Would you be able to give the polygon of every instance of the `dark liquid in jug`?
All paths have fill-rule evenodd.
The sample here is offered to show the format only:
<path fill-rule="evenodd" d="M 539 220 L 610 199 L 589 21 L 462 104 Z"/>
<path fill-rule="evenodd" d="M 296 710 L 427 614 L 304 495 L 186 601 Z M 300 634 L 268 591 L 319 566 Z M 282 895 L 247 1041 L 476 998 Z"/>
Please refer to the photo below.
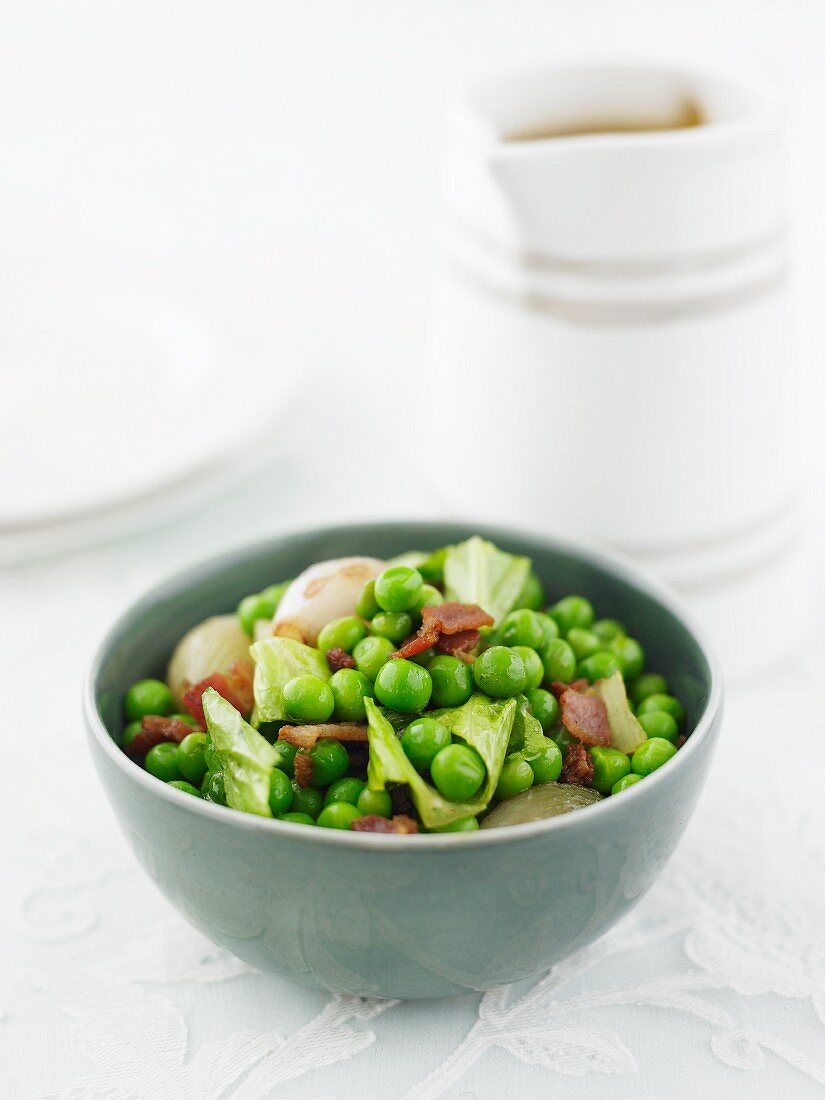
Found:
<path fill-rule="evenodd" d="M 548 140 L 552 138 L 659 132 L 665 132 L 692 128 L 702 125 L 705 121 L 698 105 L 687 101 L 679 110 L 669 117 L 657 116 L 652 113 L 650 118 L 642 119 L 593 118 L 588 120 L 578 120 L 565 123 L 541 125 L 506 135 L 505 140 L 509 142 L 524 142 Z"/>

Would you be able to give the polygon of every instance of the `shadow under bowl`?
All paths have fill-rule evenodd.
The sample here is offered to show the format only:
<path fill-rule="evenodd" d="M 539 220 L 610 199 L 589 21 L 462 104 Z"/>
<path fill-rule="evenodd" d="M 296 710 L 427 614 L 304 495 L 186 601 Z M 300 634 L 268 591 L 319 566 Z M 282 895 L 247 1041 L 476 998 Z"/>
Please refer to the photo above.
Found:
<path fill-rule="evenodd" d="M 102 644 L 90 672 L 85 697 L 86 724 L 94 762 L 121 827 L 142 866 L 180 913 L 204 934 L 255 967 L 336 992 L 394 998 L 438 997 L 491 988 L 538 974 L 603 934 L 643 896 L 676 846 L 702 788 L 720 725 L 723 687 L 715 662 L 669 593 L 622 560 L 604 551 L 512 530 L 453 523 L 400 522 L 330 528 L 276 538 L 190 569 L 151 591 L 122 615 Z M 463 539 L 477 532 L 508 550 L 530 556 L 550 602 L 572 591 L 589 596 L 601 615 L 622 619 L 644 646 L 650 667 L 662 672 L 685 705 L 691 737 L 670 763 L 619 796 L 556 819 L 474 833 L 394 837 L 311 828 L 249 815 L 195 799 L 156 780 L 121 752 L 122 698 L 129 685 L 142 677 L 162 675 L 169 656 L 181 634 L 207 616 L 232 610 L 244 595 L 297 573 L 312 562 L 357 553 L 387 558 L 412 548 L 428 549 Z"/>

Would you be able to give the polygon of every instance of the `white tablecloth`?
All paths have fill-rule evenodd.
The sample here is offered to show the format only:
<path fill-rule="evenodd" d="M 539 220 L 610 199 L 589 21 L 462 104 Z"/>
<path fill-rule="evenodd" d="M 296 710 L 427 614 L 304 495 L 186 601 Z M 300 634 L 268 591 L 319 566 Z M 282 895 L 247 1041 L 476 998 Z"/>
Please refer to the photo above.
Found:
<path fill-rule="evenodd" d="M 605 939 L 548 974 L 510 989 L 443 1002 L 408 1004 L 331 997 L 249 969 L 187 927 L 143 874 L 121 836 L 96 781 L 82 736 L 79 688 L 92 647 L 117 611 L 159 576 L 222 547 L 271 530 L 365 513 L 332 486 L 285 485 L 277 468 L 247 489 L 159 531 L 0 573 L 3 678 L 0 939 L 0 1096 L 15 1100 L 31 1097 L 356 1098 L 368 1090 L 389 1100 L 518 1096 L 654 1098 L 821 1096 L 825 1093 L 825 860 L 820 770 L 823 721 L 821 670 L 825 644 L 800 653 L 791 666 L 730 690 L 725 730 L 705 793 L 677 853 L 652 891 Z M 371 513 L 425 512 L 430 506 L 415 477 L 402 477 L 368 502 Z"/>

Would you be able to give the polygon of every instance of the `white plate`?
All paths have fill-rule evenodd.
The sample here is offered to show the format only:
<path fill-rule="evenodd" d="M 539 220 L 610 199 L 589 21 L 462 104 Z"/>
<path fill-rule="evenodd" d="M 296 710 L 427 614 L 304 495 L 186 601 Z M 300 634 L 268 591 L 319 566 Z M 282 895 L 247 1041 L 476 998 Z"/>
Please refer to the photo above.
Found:
<path fill-rule="evenodd" d="M 224 317 L 214 323 L 182 296 L 177 299 L 162 274 L 95 269 L 87 278 L 70 262 L 38 271 L 29 266 L 5 267 L 6 278 L 0 284 L 0 559 L 18 556 L 49 542 L 73 542 L 144 522 L 184 494 L 197 499 L 225 487 L 227 477 L 249 466 L 273 422 L 290 383 L 286 371 L 265 365 L 248 335 L 233 334 Z"/>

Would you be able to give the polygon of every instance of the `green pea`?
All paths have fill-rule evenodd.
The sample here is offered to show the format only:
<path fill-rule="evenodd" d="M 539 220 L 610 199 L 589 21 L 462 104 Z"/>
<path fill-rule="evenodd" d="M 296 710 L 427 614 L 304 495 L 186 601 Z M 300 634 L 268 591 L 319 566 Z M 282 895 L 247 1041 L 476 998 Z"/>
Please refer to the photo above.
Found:
<path fill-rule="evenodd" d="M 586 679 L 591 683 L 608 678 L 620 670 L 618 660 L 614 654 L 605 650 L 601 650 L 578 663 L 577 670 L 577 675 Z"/>
<path fill-rule="evenodd" d="M 591 602 L 584 597 L 576 595 L 571 595 L 561 599 L 548 610 L 558 625 L 560 632 L 565 636 L 572 627 L 589 628 L 594 620 L 594 612 Z"/>
<path fill-rule="evenodd" d="M 162 781 L 179 780 L 181 776 L 177 764 L 177 743 L 165 742 L 154 746 L 147 752 L 145 762 L 145 770 Z"/>
<path fill-rule="evenodd" d="M 527 698 L 534 716 L 540 723 L 544 731 L 553 727 L 559 719 L 560 709 L 556 697 L 550 692 L 540 688 L 533 688 L 526 691 Z"/>
<path fill-rule="evenodd" d="M 346 830 L 350 829 L 352 823 L 363 815 L 356 806 L 343 802 L 332 802 L 324 808 L 317 818 L 316 825 L 320 827 Z"/>
<path fill-rule="evenodd" d="M 419 772 L 424 772 L 429 768 L 435 755 L 451 743 L 451 735 L 449 729 L 442 723 L 431 717 L 422 717 L 411 722 L 405 730 L 401 738 L 401 745 L 407 757 Z"/>
<path fill-rule="evenodd" d="M 324 793 L 315 785 L 302 788 L 294 780 L 291 785 L 292 799 L 290 808 L 292 812 L 303 813 L 314 819 L 318 817 L 324 805 Z"/>
<path fill-rule="evenodd" d="M 631 771 L 630 760 L 626 754 L 616 749 L 599 746 L 594 746 L 588 750 L 593 766 L 593 772 L 592 787 L 603 795 L 610 793 L 614 785 Z"/>
<path fill-rule="evenodd" d="M 542 634 L 539 650 L 547 643 L 559 637 L 559 629 L 555 620 L 550 616 L 544 613 L 536 612 L 537 617 L 541 626 Z"/>
<path fill-rule="evenodd" d="M 334 673 L 329 682 L 334 700 L 334 717 L 336 721 L 347 722 L 364 722 L 366 715 L 364 699 L 373 696 L 373 686 L 371 681 L 362 673 L 354 669 L 344 668 Z"/>
<path fill-rule="evenodd" d="M 480 828 L 477 818 L 473 816 L 458 819 L 433 831 L 443 833 L 476 831 Z"/>
<path fill-rule="evenodd" d="M 480 691 L 497 698 L 508 698 L 523 692 L 527 685 L 527 671 L 521 656 L 508 647 L 502 646 L 494 646 L 480 654 L 473 666 L 473 674 L 475 682 Z"/>
<path fill-rule="evenodd" d="M 609 650 L 614 653 L 618 660 L 620 669 L 624 678 L 629 681 L 636 677 L 642 672 L 645 662 L 645 656 L 643 648 L 636 639 L 625 636 L 619 636 L 609 643 Z"/>
<path fill-rule="evenodd" d="M 329 684 L 318 676 L 310 675 L 300 675 L 287 682 L 283 691 L 284 707 L 288 716 L 294 721 L 306 723 L 325 723 L 331 718 L 334 708 L 334 697 Z"/>
<path fill-rule="evenodd" d="M 201 794 L 197 787 L 185 780 L 171 780 L 166 783 L 172 787 L 183 792 L 194 796 L 200 799 L 201 798 Z"/>
<path fill-rule="evenodd" d="M 279 820 L 297 824 L 314 826 L 316 822 L 310 815 L 300 812 L 289 812 L 279 815 Z"/>
<path fill-rule="evenodd" d="M 432 680 L 431 706 L 438 708 L 449 708 L 461 706 L 468 701 L 474 690 L 473 672 L 471 666 L 458 658 L 447 655 L 437 655 L 426 664 Z"/>
<path fill-rule="evenodd" d="M 180 712 L 176 712 L 169 716 L 190 726 L 195 730 L 198 726 L 198 722 L 191 714 Z"/>
<path fill-rule="evenodd" d="M 422 665 L 424 667 L 429 669 L 429 663 L 433 658 L 435 654 L 435 650 L 432 647 L 417 654 L 415 654 L 409 658 L 414 663 Z"/>
<path fill-rule="evenodd" d="M 567 635 L 567 641 L 573 650 L 578 660 L 583 660 L 603 648 L 603 644 L 594 632 L 580 627 L 572 627 Z"/>
<path fill-rule="evenodd" d="M 173 694 L 167 685 L 158 679 L 144 679 L 132 685 L 126 693 L 124 700 L 124 711 L 127 719 L 131 721 L 139 720 L 148 715 L 155 715 L 168 716 L 174 712 L 175 706 Z"/>
<path fill-rule="evenodd" d="M 535 649 L 542 643 L 542 623 L 535 611 L 523 609 L 510 612 L 502 621 L 498 629 L 497 637 L 499 644 L 510 646 L 525 646 Z"/>
<path fill-rule="evenodd" d="M 368 636 L 358 643 L 355 647 L 352 654 L 356 664 L 356 668 L 371 681 L 375 681 L 380 670 L 390 659 L 396 648 L 388 639 L 375 636 Z"/>
<path fill-rule="evenodd" d="M 355 616 L 347 616 L 332 621 L 326 624 L 319 633 L 316 647 L 325 653 L 332 649 L 341 649 L 347 653 L 351 653 L 357 643 L 367 636 L 367 629 L 363 620 Z"/>
<path fill-rule="evenodd" d="M 541 659 L 535 649 L 525 646 L 512 646 L 510 650 L 520 656 L 524 664 L 527 675 L 526 690 L 530 690 L 538 688 L 544 679 L 544 668 Z"/>
<path fill-rule="evenodd" d="M 664 711 L 650 711 L 639 716 L 639 722 L 648 738 L 662 738 L 674 744 L 678 737 L 678 727 L 672 715 Z"/>
<path fill-rule="evenodd" d="M 364 586 L 358 599 L 356 606 L 356 612 L 362 619 L 369 620 L 380 610 L 375 599 L 375 580 L 369 580 Z"/>
<path fill-rule="evenodd" d="M 249 636 L 253 635 L 255 622 L 260 619 L 272 620 L 283 596 L 291 582 L 286 581 L 269 586 L 262 591 L 245 597 L 238 606 L 237 613 L 242 627 Z"/>
<path fill-rule="evenodd" d="M 419 595 L 416 601 L 409 609 L 410 614 L 420 617 L 422 611 L 425 606 L 438 606 L 444 602 L 444 598 L 441 592 L 432 585 L 425 583 L 422 587 Z"/>
<path fill-rule="evenodd" d="M 444 567 L 447 554 L 449 547 L 443 547 L 433 552 L 420 564 L 418 568 L 424 580 L 432 584 L 442 584 L 444 580 Z"/>
<path fill-rule="evenodd" d="M 279 741 L 273 745 L 276 756 L 275 766 L 286 773 L 290 778 L 294 776 L 294 761 L 297 751 L 297 746 L 285 741 Z"/>
<path fill-rule="evenodd" d="M 593 633 L 604 643 L 612 641 L 616 638 L 626 633 L 623 625 L 616 619 L 605 618 L 595 621 L 591 628 Z"/>
<path fill-rule="evenodd" d="M 269 806 L 274 816 L 278 816 L 289 811 L 293 802 L 293 791 L 289 776 L 279 768 L 274 768 L 270 775 L 269 798 Z"/>
<path fill-rule="evenodd" d="M 432 680 L 427 669 L 408 660 L 398 659 L 387 662 L 381 669 L 375 681 L 375 696 L 384 706 L 403 714 L 417 713 L 425 708 L 430 699 L 432 691 Z"/>
<path fill-rule="evenodd" d="M 204 800 L 212 802 L 219 805 L 226 806 L 225 782 L 223 772 L 216 770 L 207 773 L 201 786 L 201 793 Z"/>
<path fill-rule="evenodd" d="M 676 747 L 670 742 L 662 738 L 649 738 L 640 745 L 633 754 L 631 762 L 633 772 L 641 776 L 646 776 L 666 763 L 677 751 Z"/>
<path fill-rule="evenodd" d="M 525 754 L 525 758 L 532 771 L 536 783 L 542 783 L 555 782 L 560 776 L 563 764 L 563 758 L 561 750 L 555 741 L 547 739 L 547 745 L 542 749 L 533 753 Z"/>
<path fill-rule="evenodd" d="M 664 711 L 672 716 L 679 729 L 683 728 L 685 720 L 685 712 L 680 702 L 673 696 L 662 693 L 656 693 L 645 698 L 638 707 L 637 713 L 640 717 L 645 714 L 656 711 Z"/>
<path fill-rule="evenodd" d="M 314 783 L 320 786 L 326 787 L 344 775 L 349 767 L 349 754 L 341 742 L 330 739 L 319 739 L 313 747 L 308 751 L 312 764 L 312 778 Z"/>
<path fill-rule="evenodd" d="M 518 609 L 527 609 L 535 611 L 539 610 L 544 603 L 544 593 L 541 581 L 535 572 L 531 571 L 514 605 Z"/>
<path fill-rule="evenodd" d="M 635 678 L 629 685 L 628 694 L 631 701 L 638 706 L 645 699 L 653 695 L 666 694 L 668 690 L 668 686 L 664 677 L 656 673 L 643 673 Z"/>
<path fill-rule="evenodd" d="M 495 790 L 495 797 L 501 801 L 512 797 L 531 787 L 534 781 L 534 774 L 530 765 L 525 759 L 518 754 L 513 754 L 505 759 Z"/>
<path fill-rule="evenodd" d="M 375 581 L 375 600 L 383 611 L 398 612 L 405 611 L 414 606 L 420 595 L 420 590 L 423 583 L 421 575 L 418 570 L 407 566 L 394 566 L 385 570 Z"/>
<path fill-rule="evenodd" d="M 366 786 L 359 795 L 356 805 L 363 815 L 375 815 L 387 818 L 391 818 L 393 814 L 391 798 L 386 790 L 371 790 Z"/>
<path fill-rule="evenodd" d="M 129 723 L 124 727 L 122 735 L 122 744 L 123 748 L 127 748 L 141 730 L 142 724 L 142 720 L 136 720 Z"/>
<path fill-rule="evenodd" d="M 611 795 L 617 794 L 642 780 L 643 776 L 631 772 L 615 783 L 611 791 Z"/>
<path fill-rule="evenodd" d="M 574 677 L 576 670 L 576 658 L 574 652 L 568 643 L 560 639 L 555 639 L 543 644 L 540 654 L 545 672 L 545 678 L 551 682 L 570 682 Z"/>
<path fill-rule="evenodd" d="M 483 761 L 477 752 L 468 746 L 452 743 L 444 748 L 433 758 L 430 769 L 433 782 L 439 792 L 450 801 L 461 802 L 471 798 L 479 789 L 485 778 L 486 769 Z"/>
<path fill-rule="evenodd" d="M 324 806 L 334 802 L 349 803 L 354 806 L 358 804 L 358 800 L 360 795 L 366 787 L 364 781 L 354 777 L 344 777 L 332 783 L 328 789 L 324 798 Z"/>
<path fill-rule="evenodd" d="M 400 643 L 413 632 L 413 622 L 410 614 L 406 612 L 380 612 L 375 615 L 370 624 L 373 634 L 386 638 L 396 644 Z"/>
<path fill-rule="evenodd" d="M 203 732 L 193 732 L 185 737 L 177 747 L 176 754 L 177 767 L 183 777 L 191 783 L 199 786 L 207 772 L 207 764 L 205 756 L 206 736 Z"/>

